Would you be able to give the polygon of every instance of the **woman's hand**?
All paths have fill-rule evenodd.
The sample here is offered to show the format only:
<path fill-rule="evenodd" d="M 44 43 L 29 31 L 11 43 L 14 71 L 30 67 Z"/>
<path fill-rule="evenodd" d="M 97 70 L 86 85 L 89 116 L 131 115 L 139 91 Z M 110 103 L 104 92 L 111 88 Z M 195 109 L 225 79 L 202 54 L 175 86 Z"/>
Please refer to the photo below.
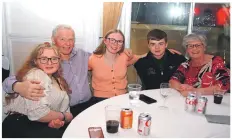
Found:
<path fill-rule="evenodd" d="M 64 113 L 66 120 L 66 122 L 70 122 L 73 118 L 73 115 L 71 113 L 67 112 L 65 113 Z"/>
<path fill-rule="evenodd" d="M 182 91 L 180 92 L 183 97 L 187 97 L 189 93 L 189 91 Z"/>
<path fill-rule="evenodd" d="M 50 121 L 48 125 L 49 127 L 58 129 L 64 125 L 64 121 L 59 120 L 61 119 L 58 119 Z"/>
<path fill-rule="evenodd" d="M 182 84 L 180 85 L 178 90 L 182 92 L 183 91 L 194 90 L 194 87 L 187 84 Z"/>

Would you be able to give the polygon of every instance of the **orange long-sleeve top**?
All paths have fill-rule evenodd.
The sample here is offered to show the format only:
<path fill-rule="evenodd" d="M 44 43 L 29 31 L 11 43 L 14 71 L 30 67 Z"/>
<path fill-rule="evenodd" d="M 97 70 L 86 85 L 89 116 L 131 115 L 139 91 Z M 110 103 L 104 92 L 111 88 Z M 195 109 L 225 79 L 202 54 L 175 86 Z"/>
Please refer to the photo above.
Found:
<path fill-rule="evenodd" d="M 103 55 L 97 55 L 93 54 L 89 57 L 88 66 L 89 70 L 92 70 L 92 86 L 94 90 L 94 96 L 96 97 L 100 97 L 107 98 L 119 95 L 124 94 L 126 93 L 127 79 L 127 67 L 132 64 L 136 62 L 139 59 L 138 56 L 134 55 L 130 58 L 123 52 L 117 57 L 116 61 L 113 66 L 108 65 L 105 61 L 105 59 Z"/>

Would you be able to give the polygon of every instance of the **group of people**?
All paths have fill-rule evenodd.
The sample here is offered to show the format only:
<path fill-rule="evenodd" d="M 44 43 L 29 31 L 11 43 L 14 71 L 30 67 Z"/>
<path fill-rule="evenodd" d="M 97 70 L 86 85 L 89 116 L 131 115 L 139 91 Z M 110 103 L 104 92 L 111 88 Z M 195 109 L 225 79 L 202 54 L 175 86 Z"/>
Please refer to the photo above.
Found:
<path fill-rule="evenodd" d="M 9 76 L 3 83 L 3 89 L 7 94 L 4 105 L 4 110 L 9 114 L 2 123 L 3 133 L 3 137 L 62 137 L 65 129 L 73 118 L 87 108 L 96 103 L 108 98 L 126 93 L 127 82 L 127 66 L 134 65 L 141 80 L 144 89 L 156 89 L 160 87 L 160 83 L 170 82 L 171 87 L 179 91 L 185 97 L 190 90 L 197 90 L 203 94 L 212 94 L 215 88 L 219 88 L 223 90 L 229 90 L 230 84 L 230 76 L 229 69 L 226 68 L 221 57 L 204 54 L 207 46 L 205 37 L 197 34 L 191 34 L 184 36 L 183 45 L 185 47 L 190 59 L 186 60 L 184 56 L 174 53 L 167 49 L 168 43 L 167 35 L 164 31 L 157 29 L 152 30 L 148 33 L 147 37 L 149 52 L 143 55 L 135 55 L 129 50 L 125 50 L 125 38 L 123 34 L 120 30 L 112 30 L 107 33 L 100 44 L 92 54 L 80 49 L 74 48 L 75 40 L 75 32 L 70 26 L 64 25 L 59 25 L 53 30 L 51 39 L 53 44 L 44 43 L 37 46 L 28 59 L 17 73 L 16 76 Z M 93 93 L 91 93 L 90 86 L 88 79 L 88 71 L 92 71 L 92 83 Z"/>

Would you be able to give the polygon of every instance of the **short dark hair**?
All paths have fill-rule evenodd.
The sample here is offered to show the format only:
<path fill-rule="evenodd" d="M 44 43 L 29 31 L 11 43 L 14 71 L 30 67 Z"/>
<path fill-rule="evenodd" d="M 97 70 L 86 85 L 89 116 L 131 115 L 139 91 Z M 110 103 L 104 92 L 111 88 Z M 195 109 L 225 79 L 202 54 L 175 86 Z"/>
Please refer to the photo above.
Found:
<path fill-rule="evenodd" d="M 163 31 L 158 29 L 154 29 L 150 31 L 147 35 L 147 38 L 148 44 L 150 40 L 154 40 L 158 41 L 162 39 L 164 39 L 167 44 L 167 34 Z"/>

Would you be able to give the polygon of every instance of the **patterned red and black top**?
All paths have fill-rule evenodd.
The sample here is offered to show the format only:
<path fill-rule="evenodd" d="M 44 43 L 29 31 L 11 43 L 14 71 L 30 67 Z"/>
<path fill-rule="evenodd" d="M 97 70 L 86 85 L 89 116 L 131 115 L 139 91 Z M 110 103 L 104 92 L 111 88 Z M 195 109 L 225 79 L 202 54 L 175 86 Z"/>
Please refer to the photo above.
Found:
<path fill-rule="evenodd" d="M 190 64 L 190 60 L 186 60 L 188 61 L 182 63 L 178 68 L 171 78 L 172 80 L 176 80 L 183 84 L 187 84 L 192 86 L 196 88 L 202 88 L 209 87 L 213 85 L 220 85 L 222 90 L 229 90 L 230 86 L 230 73 L 229 69 L 225 67 L 224 63 L 222 58 L 218 56 L 214 56 L 211 61 L 204 65 L 199 67 L 192 67 Z"/>

